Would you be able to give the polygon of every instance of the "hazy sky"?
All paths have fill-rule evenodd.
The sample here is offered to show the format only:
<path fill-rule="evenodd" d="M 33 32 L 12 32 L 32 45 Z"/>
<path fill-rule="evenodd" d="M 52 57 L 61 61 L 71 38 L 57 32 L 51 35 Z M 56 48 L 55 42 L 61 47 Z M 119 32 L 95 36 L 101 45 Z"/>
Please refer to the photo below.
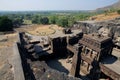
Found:
<path fill-rule="evenodd" d="M 119 0 L 0 0 L 0 11 L 2 10 L 17 11 L 15 10 L 19 11 L 32 10 L 91 10 L 105 6 L 112 4 L 118 1 Z"/>

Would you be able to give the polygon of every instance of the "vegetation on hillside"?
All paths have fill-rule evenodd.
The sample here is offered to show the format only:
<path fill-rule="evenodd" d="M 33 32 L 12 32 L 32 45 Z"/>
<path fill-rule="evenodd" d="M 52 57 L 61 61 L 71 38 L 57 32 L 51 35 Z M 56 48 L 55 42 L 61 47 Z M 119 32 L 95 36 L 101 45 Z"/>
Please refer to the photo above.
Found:
<path fill-rule="evenodd" d="M 116 19 L 114 18 L 120 17 L 120 10 L 119 9 L 115 9 L 111 8 L 112 9 L 105 10 L 100 13 L 100 14 L 90 17 L 90 20 L 100 21 L 107 20 Z"/>
<path fill-rule="evenodd" d="M 71 13 L 56 13 L 50 14 L 50 13 L 46 15 L 47 14 L 42 15 L 44 14 L 36 14 L 32 15 L 33 17 L 33 18 L 29 20 L 32 20 L 32 23 L 35 24 L 56 24 L 63 27 L 70 27 L 77 21 L 82 20 L 86 20 L 91 16 L 94 14 L 90 13 L 86 13 L 88 12 L 84 13 L 73 13 L 69 12 Z"/>
<path fill-rule="evenodd" d="M 61 12 L 57 11 L 53 12 L 55 11 L 46 12 L 48 11 L 44 12 L 20 12 L 22 13 L 18 12 L 19 13 L 15 12 L 14 13 L 10 12 L 12 13 L 9 12 L 8 14 L 6 13 L 2 13 L 0 14 L 1 16 L 5 15 L 9 17 L 12 21 L 15 27 L 17 27 L 24 24 L 56 24 L 63 27 L 70 27 L 77 21 L 79 21 L 88 20 L 89 18 L 90 17 L 96 14 L 96 13 L 89 12 L 85 11 L 67 11 L 69 12 L 65 11 L 59 11 Z"/>
<path fill-rule="evenodd" d="M 95 12 L 85 11 L 54 11 L 38 12 L 6 12 L 0 13 L 0 16 L 6 16 L 10 19 L 8 20 L 12 20 L 12 23 L 14 27 L 18 27 L 22 25 L 31 24 L 44 24 L 42 25 L 50 24 L 55 24 L 59 26 L 66 27 L 72 27 L 75 22 L 78 21 L 91 20 L 89 19 L 93 20 L 97 18 L 96 15 L 101 14 L 103 15 L 104 13 L 104 16 L 100 16 L 100 18 L 105 18 L 105 16 L 106 16 L 110 17 L 108 15 L 112 16 L 113 13 L 116 12 L 119 14 L 120 11 L 115 9 L 108 9 L 110 10 L 100 11 Z M 11 21 L 10 22 L 11 24 Z"/>

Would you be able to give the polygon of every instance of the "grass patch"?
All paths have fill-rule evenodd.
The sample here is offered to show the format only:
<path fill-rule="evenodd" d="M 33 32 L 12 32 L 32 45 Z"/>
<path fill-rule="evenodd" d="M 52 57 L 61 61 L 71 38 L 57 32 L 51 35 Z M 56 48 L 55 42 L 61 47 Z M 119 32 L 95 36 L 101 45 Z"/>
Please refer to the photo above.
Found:
<path fill-rule="evenodd" d="M 32 21 L 30 20 L 23 20 L 23 24 L 32 24 Z"/>

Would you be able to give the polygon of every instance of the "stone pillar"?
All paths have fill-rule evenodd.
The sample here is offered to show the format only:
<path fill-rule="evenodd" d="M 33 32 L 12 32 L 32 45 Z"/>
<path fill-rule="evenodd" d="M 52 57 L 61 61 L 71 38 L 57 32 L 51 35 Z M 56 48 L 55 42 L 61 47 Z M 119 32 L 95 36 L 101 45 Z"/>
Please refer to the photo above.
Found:
<path fill-rule="evenodd" d="M 75 52 L 72 60 L 72 65 L 70 73 L 72 76 L 76 76 L 76 70 L 78 58 L 78 52 Z"/>
<path fill-rule="evenodd" d="M 87 72 L 89 69 L 90 63 L 89 65 L 88 63 Z"/>
<path fill-rule="evenodd" d="M 67 45 L 69 45 L 69 36 L 67 36 Z"/>
<path fill-rule="evenodd" d="M 109 50 L 108 54 L 111 55 L 112 55 L 112 52 L 113 48 L 112 46 Z"/>
<path fill-rule="evenodd" d="M 81 64 L 82 66 L 84 61 L 82 60 L 81 60 Z"/>
<path fill-rule="evenodd" d="M 101 52 L 97 52 L 96 60 L 99 61 Z"/>
<path fill-rule="evenodd" d="M 87 51 L 87 47 L 85 47 L 85 48 L 84 52 L 85 50 L 84 54 L 86 55 Z"/>
<path fill-rule="evenodd" d="M 52 53 L 53 51 L 53 40 L 54 39 L 50 38 L 50 44 Z"/>
<path fill-rule="evenodd" d="M 85 52 L 86 46 L 83 46 L 82 50 L 83 52 L 84 54 Z"/>
<path fill-rule="evenodd" d="M 52 54 L 53 52 L 53 46 L 52 39 L 49 37 L 48 37 L 50 49 L 51 51 Z"/>
<path fill-rule="evenodd" d="M 70 73 L 72 76 L 77 77 L 79 76 L 80 69 L 81 59 L 81 54 L 80 54 L 82 50 L 81 49 L 81 48 L 78 49 L 80 50 L 75 52 L 73 57 L 71 70 Z"/>

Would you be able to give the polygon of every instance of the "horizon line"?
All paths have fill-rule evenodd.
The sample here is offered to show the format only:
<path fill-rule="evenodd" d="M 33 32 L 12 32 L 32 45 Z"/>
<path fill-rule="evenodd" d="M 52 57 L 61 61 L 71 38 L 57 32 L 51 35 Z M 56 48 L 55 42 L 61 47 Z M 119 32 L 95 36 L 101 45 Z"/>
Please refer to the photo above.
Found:
<path fill-rule="evenodd" d="M 93 10 L 0 10 L 0 12 L 10 12 L 8 11 L 13 12 L 17 12 L 15 11 L 19 12 L 30 11 L 95 11 Z"/>

